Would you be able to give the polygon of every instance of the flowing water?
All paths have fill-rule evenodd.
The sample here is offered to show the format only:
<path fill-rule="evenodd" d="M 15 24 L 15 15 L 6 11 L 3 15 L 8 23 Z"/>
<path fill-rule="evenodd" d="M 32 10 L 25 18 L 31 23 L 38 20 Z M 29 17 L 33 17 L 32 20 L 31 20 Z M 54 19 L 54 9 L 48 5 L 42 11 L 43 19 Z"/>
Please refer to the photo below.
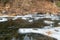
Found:
<path fill-rule="evenodd" d="M 30 40 L 30 39 L 26 34 L 23 40 Z"/>
<path fill-rule="evenodd" d="M 39 15 L 37 16 L 36 15 L 32 17 L 30 16 L 30 17 L 27 17 L 25 18 L 25 15 L 24 18 L 22 18 L 24 20 L 27 20 L 26 22 L 25 21 L 22 22 L 22 21 L 18 20 L 18 21 L 14 20 L 12 21 L 12 20 L 9 20 L 9 21 L 0 22 L 0 40 L 44 40 L 44 39 L 49 40 L 50 39 L 52 40 L 52 39 L 55 40 L 54 38 L 50 38 L 50 37 L 47 38 L 47 37 L 43 36 L 43 35 L 39 35 L 39 34 L 26 34 L 24 35 L 22 34 L 21 36 L 19 36 L 18 32 L 17 32 L 20 27 L 28 27 L 28 28 L 31 27 L 31 28 L 35 28 L 36 27 L 37 28 L 38 27 L 38 28 L 41 28 L 41 27 L 47 27 L 48 28 L 50 27 L 51 28 L 51 27 L 59 27 L 60 26 L 60 16 L 55 16 L 55 15 L 45 15 L 44 17 L 43 15 Z M 19 23 L 19 21 L 21 22 Z M 45 38 L 43 39 L 43 37 Z M 26 18 L 28 18 L 26 19 Z M 27 21 L 29 21 L 27 22 Z M 20 23 L 22 23 L 20 24 Z M 35 36 L 35 35 L 37 35 Z M 43 16 L 43 17 L 42 16 Z M 0 20 L 1 21 L 1 20 Z M 23 36 L 22 36 L 23 35 Z"/>
<path fill-rule="evenodd" d="M 31 33 L 29 34 L 23 34 L 23 38 L 20 40 L 28 40 L 26 39 L 31 40 L 58 40 L 54 38 L 53 38 L 40 34 Z M 21 33 L 21 35 L 22 35 L 22 34 Z"/>

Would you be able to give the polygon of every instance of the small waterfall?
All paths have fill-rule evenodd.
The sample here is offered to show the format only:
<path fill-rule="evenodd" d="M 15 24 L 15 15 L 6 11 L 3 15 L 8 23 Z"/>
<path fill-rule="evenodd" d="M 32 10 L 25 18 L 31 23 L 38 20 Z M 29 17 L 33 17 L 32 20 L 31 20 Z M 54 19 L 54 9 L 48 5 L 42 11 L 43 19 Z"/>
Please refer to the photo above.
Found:
<path fill-rule="evenodd" d="M 50 27 L 53 27 L 53 24 L 51 22 Z"/>
<path fill-rule="evenodd" d="M 32 36 L 31 39 L 32 40 L 33 40 Z"/>
<path fill-rule="evenodd" d="M 16 40 L 15 36 L 14 38 L 13 36 L 12 40 Z"/>
<path fill-rule="evenodd" d="M 25 35 L 24 39 L 22 40 L 29 40 L 31 39 L 27 36 L 29 35 Z"/>

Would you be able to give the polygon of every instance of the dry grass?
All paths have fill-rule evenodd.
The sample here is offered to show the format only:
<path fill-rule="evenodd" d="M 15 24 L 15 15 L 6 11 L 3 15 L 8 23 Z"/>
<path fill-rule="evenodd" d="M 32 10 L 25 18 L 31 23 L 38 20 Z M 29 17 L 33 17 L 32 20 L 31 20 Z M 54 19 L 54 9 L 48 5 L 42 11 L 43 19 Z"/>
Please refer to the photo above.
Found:
<path fill-rule="evenodd" d="M 10 0 L 12 1 L 8 3 L 4 6 L 6 7 L 2 7 L 1 5 L 0 9 L 1 11 L 5 10 L 7 13 L 2 14 L 1 12 L 0 14 L 4 15 L 5 14 L 10 16 L 23 15 L 29 14 L 32 13 L 38 12 L 42 13 L 40 12 L 44 13 L 48 13 L 46 12 L 53 13 L 57 13 L 58 11 L 58 9 L 51 1 L 47 0 L 12 0 L 14 1 Z"/>

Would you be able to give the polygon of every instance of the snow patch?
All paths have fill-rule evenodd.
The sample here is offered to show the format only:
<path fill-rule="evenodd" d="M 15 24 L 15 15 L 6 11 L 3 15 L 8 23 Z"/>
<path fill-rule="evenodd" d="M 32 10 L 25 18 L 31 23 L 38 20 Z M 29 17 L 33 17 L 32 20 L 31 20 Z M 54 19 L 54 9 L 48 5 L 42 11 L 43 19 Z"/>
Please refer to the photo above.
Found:
<path fill-rule="evenodd" d="M 51 28 L 47 29 L 49 28 L 45 29 L 45 28 L 40 29 L 42 28 L 35 28 L 37 29 L 31 28 L 21 28 L 17 31 L 21 34 L 30 33 L 37 33 L 49 36 L 50 37 L 57 38 L 55 39 L 60 40 L 60 27 L 55 27 Z"/>
<path fill-rule="evenodd" d="M 0 18 L 0 22 L 8 21 L 8 19 L 6 18 Z"/>

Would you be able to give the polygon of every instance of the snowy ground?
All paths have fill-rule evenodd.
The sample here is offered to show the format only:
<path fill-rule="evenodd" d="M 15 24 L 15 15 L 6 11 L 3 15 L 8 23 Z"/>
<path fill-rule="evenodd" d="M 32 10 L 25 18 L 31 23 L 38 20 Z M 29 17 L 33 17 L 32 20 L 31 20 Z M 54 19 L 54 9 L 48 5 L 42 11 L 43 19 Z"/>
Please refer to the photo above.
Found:
<path fill-rule="evenodd" d="M 17 31 L 22 34 L 29 33 L 37 33 L 49 36 L 50 37 L 57 38 L 55 39 L 60 40 L 60 27 L 55 27 L 51 28 L 21 28 Z"/>
<path fill-rule="evenodd" d="M 24 20 L 29 20 L 29 22 L 33 22 L 31 21 L 36 20 L 46 18 L 50 18 L 52 20 L 60 20 L 58 16 L 51 14 L 52 15 L 48 14 L 42 14 L 44 15 L 40 14 L 39 15 L 35 14 L 31 15 L 33 14 L 31 14 L 27 14 L 29 15 L 19 16 L 10 16 L 6 15 L 0 16 L 0 18 L 4 18 L 7 19 L 8 22 L 8 17 L 13 17 L 12 21 L 13 20 L 17 20 L 16 19 L 20 18 Z M 3 20 L 5 19 L 0 20 L 2 21 L 3 23 L 4 21 L 1 20 Z"/>
<path fill-rule="evenodd" d="M 8 21 L 8 19 L 4 18 L 0 18 L 0 22 Z"/>

